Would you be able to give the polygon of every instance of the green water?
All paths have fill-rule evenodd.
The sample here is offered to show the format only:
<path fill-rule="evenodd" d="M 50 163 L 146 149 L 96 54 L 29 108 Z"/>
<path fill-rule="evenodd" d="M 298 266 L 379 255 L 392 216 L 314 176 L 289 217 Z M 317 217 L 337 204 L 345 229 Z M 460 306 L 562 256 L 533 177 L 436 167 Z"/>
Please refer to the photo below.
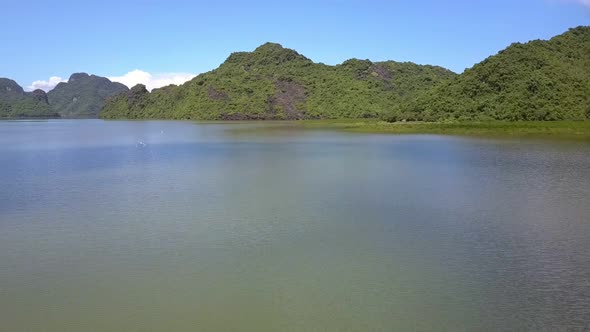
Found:
<path fill-rule="evenodd" d="M 490 140 L 435 136 L 402 136 L 368 135 L 279 127 L 274 130 L 247 130 L 275 124 L 240 124 L 145 121 L 123 122 L 90 120 L 33 122 L 0 121 L 0 331 L 494 331 L 583 330 L 590 327 L 590 143 L 534 140 Z"/>

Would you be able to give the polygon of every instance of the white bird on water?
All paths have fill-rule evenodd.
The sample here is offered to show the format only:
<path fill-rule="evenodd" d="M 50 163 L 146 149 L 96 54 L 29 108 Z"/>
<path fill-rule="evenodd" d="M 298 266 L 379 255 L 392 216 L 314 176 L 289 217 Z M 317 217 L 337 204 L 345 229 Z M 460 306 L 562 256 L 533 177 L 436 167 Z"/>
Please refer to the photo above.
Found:
<path fill-rule="evenodd" d="M 140 141 L 137 142 L 136 146 L 139 147 L 145 147 L 147 144 L 140 140 Z"/>

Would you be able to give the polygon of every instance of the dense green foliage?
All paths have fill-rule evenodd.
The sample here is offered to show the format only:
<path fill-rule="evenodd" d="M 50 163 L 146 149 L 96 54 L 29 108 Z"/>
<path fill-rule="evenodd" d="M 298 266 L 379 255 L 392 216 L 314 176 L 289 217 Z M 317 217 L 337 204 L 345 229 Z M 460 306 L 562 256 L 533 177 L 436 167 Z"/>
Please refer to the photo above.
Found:
<path fill-rule="evenodd" d="M 106 98 L 129 90 L 125 85 L 115 82 L 111 82 L 108 78 L 82 73 L 76 73 L 71 75 L 67 83 L 63 82 L 58 84 L 54 89 L 47 93 L 49 102 L 59 113 L 62 117 L 95 118 L 98 114 L 105 102 Z"/>
<path fill-rule="evenodd" d="M 36 90 L 32 92 L 24 92 L 23 88 L 14 81 L 6 78 L 0 78 L 0 118 L 39 118 L 60 117 L 48 103 L 47 96 L 43 90 Z"/>
<path fill-rule="evenodd" d="M 251 119 L 299 119 L 382 118 L 390 122 L 408 121 L 569 120 L 590 119 L 590 27 L 577 27 L 547 41 L 537 40 L 523 44 L 517 43 L 490 57 L 459 75 L 440 67 L 390 61 L 380 62 L 352 59 L 335 66 L 316 63 L 293 50 L 287 49 L 278 44 L 266 43 L 252 52 L 239 52 L 231 54 L 219 68 L 200 75 L 180 86 L 172 85 L 149 92 L 141 84 L 131 89 L 102 77 L 80 73 L 72 75 L 67 83 L 61 83 L 46 95 L 43 91 L 26 92 L 12 80 L 0 79 L 0 117 L 56 117 L 56 110 L 62 117 L 96 117 L 102 107 L 100 117 L 138 119 L 148 118 L 169 119 L 230 120 Z"/>
<path fill-rule="evenodd" d="M 143 86 L 136 87 L 129 92 L 109 99 L 100 115 L 104 118 L 123 118 L 202 119 L 206 120 L 225 119 L 295 119 L 376 117 L 417 93 L 455 76 L 452 72 L 436 66 L 422 66 L 411 63 L 400 63 L 391 61 L 374 63 L 367 60 L 349 60 L 340 65 L 332 66 L 315 63 L 295 51 L 268 42 L 254 51 L 233 53 L 218 69 L 200 75 L 180 86 L 168 86 L 148 93 Z"/>
<path fill-rule="evenodd" d="M 590 118 L 590 27 L 579 27 L 546 41 L 537 40 L 524 44 L 514 44 L 494 56 L 490 57 L 451 80 L 419 94 L 410 100 L 393 109 L 385 118 L 390 121 L 411 120 L 442 121 L 447 120 L 563 120 L 581 120 Z"/>

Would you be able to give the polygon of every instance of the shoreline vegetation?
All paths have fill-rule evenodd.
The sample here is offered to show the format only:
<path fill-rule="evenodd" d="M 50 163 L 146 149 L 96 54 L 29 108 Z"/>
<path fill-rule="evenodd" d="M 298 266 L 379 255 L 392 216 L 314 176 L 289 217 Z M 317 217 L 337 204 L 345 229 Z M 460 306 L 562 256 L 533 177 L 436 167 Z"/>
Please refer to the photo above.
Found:
<path fill-rule="evenodd" d="M 344 131 L 362 133 L 403 134 L 429 134 L 463 136 L 498 137 L 522 137 L 555 138 L 590 140 L 590 121 L 511 121 L 453 122 L 390 122 L 375 120 L 363 120 L 358 121 L 346 120 L 327 121 L 321 120 L 315 121 L 303 121 L 302 125 L 306 128 L 313 128 L 336 129 Z"/>
<path fill-rule="evenodd" d="M 590 121 L 496 121 L 442 122 L 391 122 L 375 119 L 338 119 L 334 120 L 312 120 L 290 121 L 263 121 L 267 123 L 272 122 L 275 126 L 267 126 L 235 129 L 234 132 L 262 131 L 288 128 L 318 130 L 335 130 L 353 133 L 380 134 L 407 135 L 422 135 L 422 134 L 500 138 L 539 138 L 562 139 L 590 140 Z M 213 121 L 203 123 L 228 123 L 228 121 Z"/>

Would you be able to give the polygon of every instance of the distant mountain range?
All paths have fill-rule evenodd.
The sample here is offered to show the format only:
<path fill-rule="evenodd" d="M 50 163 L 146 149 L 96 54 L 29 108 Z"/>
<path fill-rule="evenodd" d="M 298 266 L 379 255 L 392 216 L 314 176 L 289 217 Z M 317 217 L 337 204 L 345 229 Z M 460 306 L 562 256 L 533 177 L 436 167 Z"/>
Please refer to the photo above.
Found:
<path fill-rule="evenodd" d="M 76 73 L 71 75 L 67 83 L 63 82 L 58 85 L 47 93 L 49 104 L 53 106 L 59 113 L 63 117 L 73 117 L 96 118 L 108 97 L 124 92 L 129 91 L 128 87 L 120 83 L 112 82 L 108 78 L 82 73 Z"/>
<path fill-rule="evenodd" d="M 0 78 L 0 118 L 23 118 L 21 117 L 32 118 L 36 117 L 45 118 L 60 117 L 49 104 L 47 94 L 42 90 L 36 90 L 32 92 L 25 92 L 22 87 L 12 80 L 5 78 Z"/>
<path fill-rule="evenodd" d="M 41 90 L 36 90 L 32 92 L 24 92 L 23 88 L 14 81 L 6 78 L 0 78 L 0 118 L 44 118 L 53 117 L 76 118 L 97 118 L 99 112 L 108 97 L 130 90 L 122 83 L 111 82 L 108 78 L 82 73 L 76 73 L 71 75 L 68 81 L 60 83 L 52 90 L 47 93 Z"/>
<path fill-rule="evenodd" d="M 179 86 L 172 85 L 148 92 L 145 86 L 137 85 L 131 89 L 102 77 L 80 73 L 72 75 L 67 83 L 60 83 L 47 94 L 40 90 L 26 92 L 12 80 L 0 78 L 0 117 L 98 117 L 113 119 L 180 119 L 213 120 L 356 118 L 382 118 L 389 121 L 502 120 L 590 120 L 590 27 L 577 27 L 549 40 L 536 40 L 523 44 L 517 43 L 490 57 L 459 75 L 441 67 L 394 61 L 376 62 L 352 59 L 335 66 L 316 63 L 295 51 L 274 43 L 267 43 L 250 52 L 234 52 L 215 70 L 202 74 Z"/>

